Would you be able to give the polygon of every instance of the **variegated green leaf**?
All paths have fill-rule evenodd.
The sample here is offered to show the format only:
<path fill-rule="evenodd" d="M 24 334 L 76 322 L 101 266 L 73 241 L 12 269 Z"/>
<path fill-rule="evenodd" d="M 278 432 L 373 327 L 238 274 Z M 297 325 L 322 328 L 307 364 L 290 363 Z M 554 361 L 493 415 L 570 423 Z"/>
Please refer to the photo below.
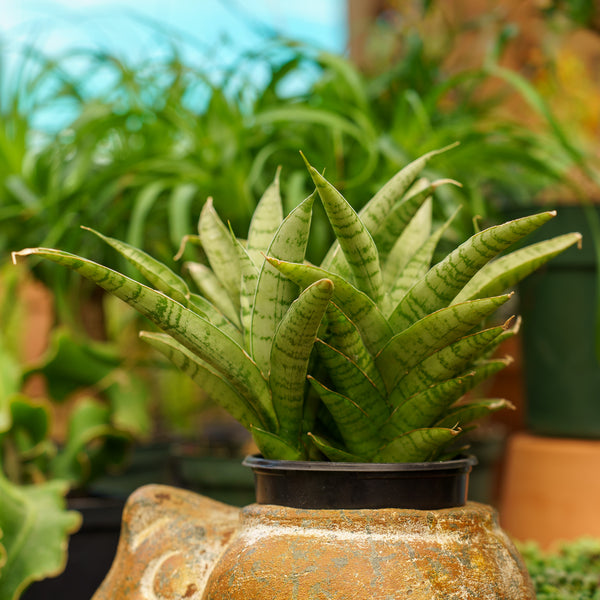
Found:
<path fill-rule="evenodd" d="M 379 428 L 377 421 L 352 399 L 340 393 L 333 391 L 309 376 L 309 381 L 331 413 L 335 421 L 339 431 L 349 452 L 364 459 L 374 454 L 380 445 Z M 381 406 L 385 406 L 382 401 Z"/>
<path fill-rule="evenodd" d="M 449 304 L 472 277 L 495 256 L 533 231 L 555 216 L 556 212 L 545 212 L 512 221 L 486 229 L 473 236 L 436 265 L 406 294 L 395 313 L 395 330 L 403 329 L 424 316 Z"/>
<path fill-rule="evenodd" d="M 400 200 L 417 178 L 431 158 L 456 146 L 456 143 L 423 155 L 407 165 L 392 177 L 371 199 L 359 212 L 359 216 L 369 232 L 375 236 L 390 212 L 395 203 Z M 337 255 L 339 246 L 336 241 L 329 251 L 322 264 L 323 268 L 335 270 L 333 264 Z M 415 212 L 419 208 L 416 205 Z"/>
<path fill-rule="evenodd" d="M 406 197 L 395 203 L 390 212 L 381 224 L 376 232 L 373 232 L 373 237 L 380 253 L 380 259 L 382 263 L 386 261 L 389 253 L 397 242 L 398 239 L 403 233 L 422 206 L 431 196 L 438 187 L 446 184 L 461 185 L 457 182 L 450 179 L 440 179 L 424 187 L 419 186 L 415 189 L 408 190 Z"/>
<path fill-rule="evenodd" d="M 439 427 L 461 427 L 474 421 L 482 418 L 492 413 L 502 409 L 515 409 L 514 405 L 505 399 L 486 399 L 458 406 L 450 410 L 436 425 Z"/>
<path fill-rule="evenodd" d="M 266 254 L 273 238 L 283 220 L 283 209 L 280 194 L 279 176 L 281 168 L 278 168 L 274 180 L 264 193 L 258 203 L 252 217 L 248 234 L 247 250 L 250 257 L 256 266 L 260 268 L 264 260 L 264 254 Z"/>
<path fill-rule="evenodd" d="M 387 256 L 384 260 L 381 252 L 384 283 L 385 290 L 389 290 L 393 283 L 399 278 L 410 259 L 414 254 L 429 238 L 431 234 L 432 220 L 432 202 L 429 197 L 422 205 L 405 228 L 401 235 L 397 237 Z"/>
<path fill-rule="evenodd" d="M 382 373 L 388 390 L 393 389 L 401 378 L 412 368 L 431 354 L 454 342 L 471 331 L 485 319 L 491 315 L 510 298 L 510 293 L 506 295 L 472 301 L 450 306 L 435 312 L 418 321 L 392 338 L 375 359 L 378 370 Z"/>
<path fill-rule="evenodd" d="M 229 382 L 226 374 L 221 374 L 208 364 L 182 345 L 166 334 L 150 332 L 141 332 L 140 337 L 163 354 L 179 369 L 185 373 L 195 381 L 203 391 L 232 416 L 248 429 L 252 426 L 260 426 L 264 428 L 275 428 L 276 424 L 273 419 L 273 411 L 271 406 L 267 412 L 262 404 L 257 403 L 255 397 L 242 397 L 233 383 Z"/>
<path fill-rule="evenodd" d="M 424 390 L 407 399 L 394 409 L 390 417 L 382 429 L 382 439 L 393 439 L 411 430 L 434 426 L 441 415 L 454 403 L 475 385 L 474 373 L 472 372 L 459 377 L 443 381 Z"/>
<path fill-rule="evenodd" d="M 270 401 L 270 393 L 266 382 L 257 367 L 244 350 L 221 330 L 192 311 L 187 309 L 167 296 L 106 267 L 69 253 L 50 249 L 35 248 L 21 251 L 15 256 L 40 256 L 72 269 L 99 285 L 107 291 L 123 300 L 220 372 L 229 374 L 231 380 L 244 397 L 255 397 L 265 408 Z"/>
<path fill-rule="evenodd" d="M 276 330 L 281 320 L 298 293 L 298 287 L 265 260 L 262 266 L 259 276 L 251 322 L 251 354 L 263 372 L 268 373 L 272 341 Z M 296 262 L 303 262 L 309 234 L 315 193 L 313 193 L 294 209 L 282 222 L 273 239 L 268 252 L 270 256 Z"/>
<path fill-rule="evenodd" d="M 359 405 L 361 409 L 376 426 L 382 425 L 387 419 L 389 415 L 385 398 L 365 372 L 360 369 L 353 361 L 336 349 L 318 339 L 316 346 L 319 357 L 322 361 L 326 372 L 335 386 L 336 390 L 350 398 Z"/>
<path fill-rule="evenodd" d="M 323 177 L 319 172 L 306 162 L 310 174 L 316 187 L 338 242 L 352 273 L 355 285 L 377 303 L 381 299 L 383 292 L 383 283 L 377 248 L 370 234 L 355 211 L 338 190 Z"/>
<path fill-rule="evenodd" d="M 292 304 L 277 328 L 271 349 L 269 383 L 272 391 L 273 401 L 279 424 L 279 436 L 292 446 L 299 446 L 303 416 L 306 381 L 309 360 L 320 324 L 333 291 L 333 283 L 329 280 L 323 279 L 305 289 Z"/>
<path fill-rule="evenodd" d="M 333 442 L 315 434 L 309 433 L 308 435 L 315 445 L 330 461 L 337 462 L 365 462 L 365 458 L 354 455 L 343 449 L 337 446 Z"/>
<path fill-rule="evenodd" d="M 268 459 L 289 460 L 305 460 L 306 457 L 305 450 L 291 445 L 274 433 L 267 431 L 253 425 L 251 432 L 253 438 L 263 457 Z"/>
<path fill-rule="evenodd" d="M 528 246 L 513 252 L 489 263 L 476 274 L 465 286 L 452 303 L 460 302 L 464 300 L 496 294 L 510 288 L 554 257 L 573 245 L 581 242 L 581 233 L 570 233 Z"/>
<path fill-rule="evenodd" d="M 236 245 L 233 242 L 230 232 L 218 216 L 213 206 L 212 198 L 208 198 L 202 209 L 198 225 L 199 236 L 205 253 L 212 270 L 227 292 L 230 299 L 237 311 L 239 311 L 239 305 L 241 278 L 241 274 Z"/>
<path fill-rule="evenodd" d="M 386 390 L 381 375 L 377 369 L 374 358 L 369 352 L 357 327 L 333 302 L 330 302 L 327 309 L 327 318 L 328 328 L 326 338 L 329 344 L 353 361 L 367 376 L 374 384 L 377 389 L 382 390 Z"/>
<path fill-rule="evenodd" d="M 240 317 L 243 333 L 244 344 L 246 348 L 250 348 L 251 340 L 251 324 L 259 272 L 248 252 L 242 245 L 239 240 L 233 238 L 238 251 L 241 274 L 240 299 Z"/>
<path fill-rule="evenodd" d="M 189 297 L 189 308 L 210 322 L 221 330 L 233 340 L 241 346 L 243 346 L 243 335 L 239 328 L 234 325 L 223 313 L 212 304 L 205 297 L 195 293 L 191 293 Z"/>
<path fill-rule="evenodd" d="M 391 406 L 397 406 L 405 399 L 441 381 L 455 377 L 467 369 L 502 332 L 504 328 L 500 326 L 487 329 L 465 337 L 433 354 L 420 363 L 401 379 L 399 383 L 390 394 L 390 402 Z"/>
<path fill-rule="evenodd" d="M 333 300 L 350 320 L 355 323 L 362 335 L 369 352 L 375 355 L 392 336 L 392 331 L 384 317 L 377 306 L 368 296 L 340 277 L 321 268 L 310 265 L 293 263 L 276 259 L 268 256 L 267 261 L 288 278 L 303 288 L 323 278 L 331 279 L 334 284 L 334 291 Z"/>
<path fill-rule="evenodd" d="M 373 462 L 422 462 L 431 461 L 440 451 L 443 447 L 453 440 L 459 432 L 456 430 L 444 428 L 426 428 L 410 431 L 396 438 L 380 450 L 373 458 Z"/>
<path fill-rule="evenodd" d="M 388 317 L 390 325 L 394 330 L 399 330 L 397 313 L 401 310 L 401 301 L 410 289 L 420 280 L 427 275 L 430 268 L 433 256 L 440 239 L 452 222 L 458 211 L 456 211 L 443 225 L 434 232 L 424 244 L 417 249 L 397 278 L 391 284 L 386 295 L 386 306 L 387 310 L 383 313 Z"/>
<path fill-rule="evenodd" d="M 241 330 L 241 324 L 239 311 L 234 304 L 220 281 L 209 267 L 201 263 L 187 262 L 184 266 L 202 295 L 216 307 L 233 323 Z"/>
<path fill-rule="evenodd" d="M 178 302 L 186 306 L 190 292 L 187 285 L 183 279 L 177 275 L 169 268 L 143 251 L 136 248 L 126 243 L 104 235 L 88 227 L 83 227 L 84 230 L 90 231 L 112 247 L 137 268 L 144 277 L 158 290 L 169 295 Z"/>

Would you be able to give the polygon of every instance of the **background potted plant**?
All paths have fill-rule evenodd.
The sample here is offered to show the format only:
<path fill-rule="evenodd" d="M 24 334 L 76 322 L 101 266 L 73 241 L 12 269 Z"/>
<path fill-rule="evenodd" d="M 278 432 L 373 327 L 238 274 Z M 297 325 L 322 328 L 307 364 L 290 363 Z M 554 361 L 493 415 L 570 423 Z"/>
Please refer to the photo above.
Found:
<path fill-rule="evenodd" d="M 248 429 L 262 454 L 256 470 L 260 491 L 260 471 L 271 466 L 263 460 L 306 461 L 309 470 L 324 460 L 345 463 L 394 463 L 401 472 L 407 463 L 439 464 L 444 470 L 461 448 L 452 445 L 472 420 L 508 404 L 503 400 L 456 402 L 478 382 L 506 365 L 507 360 L 489 358 L 500 340 L 516 331 L 510 322 L 480 329 L 480 325 L 510 298 L 502 291 L 581 238 L 573 233 L 491 260 L 555 215 L 546 212 L 483 230 L 430 268 L 435 248 L 448 223 L 432 232 L 431 193 L 446 180 L 431 183 L 417 179 L 428 160 L 442 151 L 432 151 L 408 165 L 379 191 L 359 214 L 313 167 L 308 167 L 337 239 L 320 268 L 304 263 L 315 191 L 284 219 L 277 178 L 264 194 L 255 211 L 246 243 L 234 237 L 207 201 L 200 216 L 198 236 L 186 239 L 201 243 L 210 266 L 191 262 L 186 268 L 203 295 L 192 292 L 184 280 L 148 254 L 125 243 L 97 234 L 137 267 L 153 288 L 100 265 L 60 250 L 32 248 L 16 252 L 13 256 L 40 256 L 72 268 L 130 304 L 164 331 L 142 333 L 142 337 L 186 372 Z M 465 505 L 465 486 L 447 503 L 434 506 L 411 505 L 414 500 L 396 496 L 390 508 L 435 508 Z M 530 594 L 526 579 L 514 572 L 510 585 Z M 463 483 L 470 468 L 462 466 Z M 270 502 L 268 494 L 257 502 Z M 219 587 L 217 574 L 212 585 Z"/>

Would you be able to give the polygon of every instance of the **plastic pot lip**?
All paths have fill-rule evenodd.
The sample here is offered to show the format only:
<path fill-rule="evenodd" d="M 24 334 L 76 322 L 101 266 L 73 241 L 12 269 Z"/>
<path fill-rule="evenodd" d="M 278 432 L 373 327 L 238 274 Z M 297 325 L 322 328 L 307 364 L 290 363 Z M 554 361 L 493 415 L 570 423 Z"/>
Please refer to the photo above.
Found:
<path fill-rule="evenodd" d="M 443 461 L 403 463 L 371 463 L 312 461 L 299 461 L 272 459 L 266 459 L 257 454 L 247 456 L 243 461 L 243 465 L 251 468 L 272 471 L 299 471 L 372 473 L 391 472 L 441 472 L 446 471 L 467 472 L 479 462 L 474 455 L 463 455 L 454 459 Z"/>

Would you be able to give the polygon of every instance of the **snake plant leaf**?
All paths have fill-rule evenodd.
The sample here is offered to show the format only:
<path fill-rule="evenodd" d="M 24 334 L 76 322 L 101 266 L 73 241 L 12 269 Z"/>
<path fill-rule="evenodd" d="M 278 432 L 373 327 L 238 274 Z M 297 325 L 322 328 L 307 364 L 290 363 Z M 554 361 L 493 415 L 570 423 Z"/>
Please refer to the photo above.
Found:
<path fill-rule="evenodd" d="M 457 182 L 450 179 L 441 179 L 433 182 L 425 187 L 421 187 L 417 181 L 415 191 L 409 190 L 405 198 L 403 198 L 394 205 L 385 219 L 381 224 L 377 231 L 373 232 L 373 237 L 380 253 L 380 260 L 384 263 L 388 258 L 389 254 L 399 238 L 403 233 L 422 206 L 427 202 L 438 187 L 446 184 L 461 185 Z"/>
<path fill-rule="evenodd" d="M 275 428 L 276 424 L 274 412 L 271 405 L 266 408 L 262 404 L 258 403 L 255 398 L 241 396 L 235 386 L 227 380 L 226 376 L 218 372 L 204 361 L 166 334 L 150 332 L 141 332 L 140 337 L 163 354 L 179 369 L 188 375 L 210 397 L 249 430 L 251 426 L 260 426 L 266 428 Z"/>
<path fill-rule="evenodd" d="M 515 409 L 514 405 L 505 399 L 486 399 L 458 406 L 452 409 L 441 419 L 436 424 L 437 427 L 461 427 L 486 416 L 501 409 Z"/>
<path fill-rule="evenodd" d="M 378 426 L 382 425 L 387 419 L 389 415 L 385 398 L 380 390 L 378 390 L 373 381 L 348 357 L 322 340 L 317 340 L 316 347 L 319 357 L 323 362 L 326 371 L 338 391 L 350 398 L 359 405 L 362 411 Z"/>
<path fill-rule="evenodd" d="M 190 262 L 186 262 L 184 266 L 202 295 L 206 298 L 226 316 L 228 320 L 241 329 L 241 324 L 239 311 L 220 281 L 211 269 L 202 263 Z"/>
<path fill-rule="evenodd" d="M 255 265 L 260 268 L 273 238 L 283 219 L 283 208 L 280 193 L 279 177 L 281 168 L 278 168 L 274 180 L 264 193 L 258 203 L 255 209 L 249 226 L 247 246 L 247 251 Z"/>
<path fill-rule="evenodd" d="M 428 272 L 426 276 L 413 286 L 400 303 L 395 315 L 395 329 L 403 329 L 424 316 L 449 304 L 472 277 L 495 256 L 545 223 L 557 214 L 553 211 L 549 211 L 532 215 L 486 229 L 468 239 Z"/>
<path fill-rule="evenodd" d="M 400 200 L 414 182 L 425 167 L 430 159 L 456 146 L 457 142 L 444 148 L 427 153 L 408 164 L 392 177 L 368 202 L 358 214 L 367 230 L 375 237 L 378 231 L 388 216 L 395 203 Z M 322 264 L 323 268 L 336 271 L 334 264 L 338 256 L 339 244 L 336 240 L 329 250 Z M 414 210 L 418 209 L 418 204 Z"/>
<path fill-rule="evenodd" d="M 433 460 L 440 451 L 458 435 L 459 430 L 438 427 L 418 429 L 408 432 L 396 438 L 377 452 L 373 459 L 373 462 L 423 462 Z"/>
<path fill-rule="evenodd" d="M 429 238 L 431 234 L 432 222 L 432 203 L 431 198 L 427 198 L 418 210 L 405 228 L 401 235 L 396 238 L 395 242 L 389 251 L 387 257 L 384 257 L 379 244 L 378 247 L 382 261 L 384 284 L 385 289 L 389 290 L 394 282 L 399 278 L 410 259 L 414 254 Z"/>
<path fill-rule="evenodd" d="M 219 217 L 214 208 L 212 198 L 208 198 L 202 209 L 198 225 L 198 232 L 205 253 L 212 270 L 227 292 L 237 311 L 239 311 L 239 303 L 241 275 L 237 249 L 231 238 L 230 232 Z"/>
<path fill-rule="evenodd" d="M 60 574 L 66 566 L 68 537 L 78 529 L 81 523 L 81 516 L 74 511 L 67 511 L 65 507 L 65 496 L 68 490 L 67 482 L 57 480 L 33 485 L 21 486 L 10 483 L 0 471 L 0 496 L 2 500 L 2 510 L 0 510 L 0 530 L 2 534 L 2 541 L 6 554 L 0 578 L 0 598 L 8 600 L 17 600 L 28 585 L 35 581 Z"/>
<path fill-rule="evenodd" d="M 379 431 L 380 424 L 355 401 L 347 396 L 330 389 L 310 376 L 310 382 L 333 417 L 346 447 L 350 453 L 360 457 L 364 462 L 376 452 L 380 444 Z M 368 408 L 378 408 L 376 403 L 370 402 Z M 380 401 L 380 406 L 386 407 L 384 403 Z"/>
<path fill-rule="evenodd" d="M 258 280 L 259 272 L 249 253 L 238 240 L 234 238 L 238 252 L 241 275 L 240 298 L 240 317 L 243 334 L 244 346 L 249 349 L 251 342 L 251 329 L 252 315 Z M 264 255 L 262 255 L 262 260 L 264 263 Z"/>
<path fill-rule="evenodd" d="M 250 396 L 254 394 L 264 403 L 268 402 L 269 392 L 267 384 L 260 371 L 244 350 L 240 346 L 214 325 L 170 298 L 119 273 L 96 263 L 69 253 L 50 249 L 37 248 L 24 250 L 14 254 L 15 258 L 19 256 L 40 256 L 72 269 L 99 285 L 105 290 L 123 300 L 220 372 L 229 374 L 242 394 Z"/>
<path fill-rule="evenodd" d="M 541 242 L 530 245 L 492 261 L 479 271 L 465 286 L 454 300 L 453 303 L 469 299 L 495 294 L 510 288 L 537 269 L 572 245 L 581 243 L 581 233 L 569 233 Z"/>
<path fill-rule="evenodd" d="M 233 340 L 241 346 L 243 345 L 243 335 L 239 328 L 234 325 L 231 321 L 204 296 L 190 292 L 189 301 L 189 308 L 210 322 L 229 336 Z"/>
<path fill-rule="evenodd" d="M 292 446 L 299 446 L 302 428 L 306 380 L 309 361 L 320 325 L 333 291 L 333 283 L 329 280 L 323 279 L 305 289 L 292 304 L 277 328 L 271 350 L 269 383 L 273 397 L 273 401 L 279 424 L 279 436 Z"/>
<path fill-rule="evenodd" d="M 284 460 L 304 460 L 306 456 L 304 448 L 299 448 L 289 444 L 275 433 L 267 431 L 253 425 L 250 430 L 253 438 L 263 457 Z"/>
<path fill-rule="evenodd" d="M 370 352 L 375 355 L 392 336 L 393 332 L 377 305 L 364 293 L 342 278 L 335 274 L 313 265 L 299 264 L 281 260 L 268 256 L 266 260 L 284 275 L 302 288 L 304 288 L 321 279 L 330 279 L 334 284 L 334 293 L 332 299 L 350 320 L 354 322 L 363 335 L 365 344 Z"/>
<path fill-rule="evenodd" d="M 387 310 L 385 314 L 388 318 L 391 326 L 396 330 L 401 328 L 399 321 L 398 314 L 401 314 L 401 302 L 409 290 L 428 273 L 434 253 L 439 241 L 454 219 L 459 210 L 457 210 L 443 225 L 436 230 L 422 246 L 420 246 L 410 259 L 405 267 L 392 283 L 387 291 L 386 298 Z"/>
<path fill-rule="evenodd" d="M 114 249 L 138 269 L 143 276 L 158 290 L 164 293 L 168 293 L 176 301 L 186 306 L 190 292 L 185 281 L 165 265 L 152 257 L 145 252 L 122 241 L 106 236 L 95 230 L 87 227 L 81 227 L 92 233 Z"/>
<path fill-rule="evenodd" d="M 433 426 L 444 411 L 474 386 L 474 373 L 472 372 L 459 377 L 443 381 L 412 396 L 396 407 L 382 429 L 382 437 L 389 439 L 393 439 L 409 431 Z"/>
<path fill-rule="evenodd" d="M 330 460 L 334 462 L 364 462 L 364 459 L 345 450 L 336 445 L 335 443 L 319 435 L 314 434 L 311 432 L 307 434 L 316 447 Z"/>
<path fill-rule="evenodd" d="M 468 368 L 475 359 L 505 330 L 503 326 L 499 326 L 483 330 L 460 339 L 428 357 L 408 372 L 391 392 L 389 396 L 391 407 L 398 406 L 405 399 L 441 381 L 455 377 Z"/>
<path fill-rule="evenodd" d="M 511 294 L 481 299 L 450 306 L 428 315 L 393 337 L 389 341 L 375 359 L 378 369 L 383 376 L 387 390 L 392 390 L 403 376 L 412 368 L 431 354 L 454 342 L 471 331 L 479 324 L 492 314 L 510 298 Z"/>
<path fill-rule="evenodd" d="M 298 286 L 288 279 L 268 262 L 264 261 L 258 279 L 251 323 L 251 355 L 263 372 L 268 373 L 270 366 L 270 357 L 272 341 L 279 323 L 298 293 Z M 279 227 L 270 245 L 268 252 L 270 256 L 296 262 L 303 262 L 310 230 L 315 193 L 313 193 L 288 214 Z"/>
<path fill-rule="evenodd" d="M 376 366 L 374 358 L 369 352 L 357 327 L 333 302 L 330 302 L 327 309 L 327 321 L 328 327 L 326 337 L 329 344 L 338 350 L 356 364 L 367 376 L 379 390 L 385 390 L 385 386 L 381 375 Z"/>
<path fill-rule="evenodd" d="M 377 248 L 369 232 L 352 207 L 337 189 L 330 183 L 304 159 L 312 179 L 316 187 L 337 240 L 347 262 L 350 267 L 356 287 L 365 293 L 377 303 L 381 299 L 383 292 L 383 281 Z"/>

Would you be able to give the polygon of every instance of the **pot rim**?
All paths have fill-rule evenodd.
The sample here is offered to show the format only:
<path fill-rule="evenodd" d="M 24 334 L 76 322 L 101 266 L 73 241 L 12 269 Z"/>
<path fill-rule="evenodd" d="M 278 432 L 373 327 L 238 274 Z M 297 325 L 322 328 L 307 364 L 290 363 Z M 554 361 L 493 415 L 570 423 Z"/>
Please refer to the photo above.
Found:
<path fill-rule="evenodd" d="M 469 470 L 479 462 L 475 455 L 462 455 L 458 458 L 444 461 L 401 463 L 340 462 L 316 461 L 299 461 L 279 459 L 265 459 L 259 454 L 245 456 L 242 464 L 253 469 L 257 468 L 275 471 L 306 471 L 371 472 L 398 472 L 464 470 Z"/>

